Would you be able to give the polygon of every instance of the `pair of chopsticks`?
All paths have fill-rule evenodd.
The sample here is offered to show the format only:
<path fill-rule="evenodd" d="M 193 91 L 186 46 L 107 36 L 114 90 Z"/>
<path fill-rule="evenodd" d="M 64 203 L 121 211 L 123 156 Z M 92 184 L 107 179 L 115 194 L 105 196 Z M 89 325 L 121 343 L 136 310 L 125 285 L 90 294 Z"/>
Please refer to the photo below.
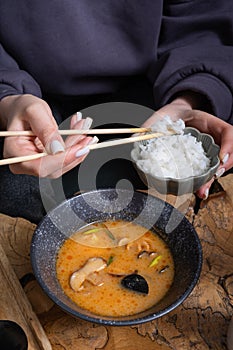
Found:
<path fill-rule="evenodd" d="M 64 135 L 101 134 L 138 133 L 150 132 L 152 130 L 149 128 L 122 128 L 118 129 L 100 129 L 78 130 L 73 129 L 67 130 L 59 130 L 59 134 Z M 151 133 L 142 135 L 134 136 L 127 138 L 107 141 L 95 144 L 87 145 L 90 151 L 91 150 L 114 146 L 146 140 L 159 137 L 165 134 L 158 132 L 156 133 Z M 0 160 L 0 165 L 6 165 L 28 161 L 38 159 L 48 155 L 46 152 L 43 152 L 32 155 L 16 157 L 5 159 Z M 35 136 L 32 131 L 0 131 L 0 137 L 17 136 Z"/>

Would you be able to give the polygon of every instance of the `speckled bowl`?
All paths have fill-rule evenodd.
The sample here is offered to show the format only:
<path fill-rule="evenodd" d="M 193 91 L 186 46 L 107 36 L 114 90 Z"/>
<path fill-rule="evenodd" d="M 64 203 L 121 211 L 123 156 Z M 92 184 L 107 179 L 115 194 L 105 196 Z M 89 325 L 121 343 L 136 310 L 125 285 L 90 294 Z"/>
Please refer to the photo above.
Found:
<path fill-rule="evenodd" d="M 89 321 L 114 326 L 122 326 L 138 324 L 153 320 L 166 314 L 178 306 L 186 299 L 197 283 L 200 274 L 202 263 L 202 251 L 200 242 L 196 232 L 188 220 L 179 212 L 169 204 L 157 198 L 144 193 L 126 190 L 104 189 L 79 195 L 66 201 L 46 215 L 36 229 L 33 236 L 31 246 L 31 261 L 35 276 L 41 286 L 50 298 L 65 311 L 74 316 Z M 144 226 L 148 229 L 159 231 L 162 239 L 167 243 L 173 256 L 175 267 L 175 275 L 172 287 L 161 301 L 146 311 L 128 317 L 103 317 L 92 313 L 81 308 L 75 304 L 64 294 L 56 277 L 56 262 L 58 250 L 66 239 L 74 232 L 89 222 L 108 220 L 121 219 L 134 222 Z"/>
<path fill-rule="evenodd" d="M 158 176 L 143 172 L 136 164 L 136 159 L 132 158 L 133 163 L 137 171 L 139 176 L 145 185 L 151 188 L 155 188 L 159 193 L 165 194 L 182 195 L 186 193 L 195 193 L 200 187 L 211 179 L 216 172 L 220 162 L 218 155 L 219 153 L 219 146 L 215 144 L 213 138 L 209 135 L 204 133 L 200 133 L 196 128 L 187 127 L 184 131 L 185 134 L 190 134 L 198 139 L 197 140 L 202 142 L 202 145 L 207 156 L 210 160 L 210 166 L 207 171 L 202 174 L 198 176 L 194 176 L 180 179 L 175 179 L 170 177 L 166 178 Z"/>

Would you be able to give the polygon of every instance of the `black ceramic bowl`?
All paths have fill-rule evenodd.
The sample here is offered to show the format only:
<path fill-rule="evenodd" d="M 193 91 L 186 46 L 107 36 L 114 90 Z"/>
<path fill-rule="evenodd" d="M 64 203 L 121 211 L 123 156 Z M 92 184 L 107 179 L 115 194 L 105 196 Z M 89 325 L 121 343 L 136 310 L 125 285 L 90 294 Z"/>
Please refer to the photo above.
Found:
<path fill-rule="evenodd" d="M 104 189 L 83 194 L 66 201 L 49 213 L 40 223 L 34 233 L 31 245 L 31 260 L 33 269 L 38 282 L 50 298 L 65 311 L 76 317 L 101 324 L 116 326 L 123 326 L 143 323 L 153 320 L 166 314 L 182 303 L 188 296 L 198 281 L 202 264 L 202 251 L 199 239 L 193 227 L 185 217 L 169 204 L 155 197 L 143 193 L 126 190 Z M 160 232 L 162 239 L 168 244 L 173 256 L 175 267 L 175 275 L 172 287 L 161 301 L 146 311 L 128 317 L 103 317 L 82 309 L 71 301 L 63 292 L 56 277 L 56 260 L 58 251 L 66 238 L 89 222 L 119 219 L 135 222 L 149 229 L 155 229 Z"/>

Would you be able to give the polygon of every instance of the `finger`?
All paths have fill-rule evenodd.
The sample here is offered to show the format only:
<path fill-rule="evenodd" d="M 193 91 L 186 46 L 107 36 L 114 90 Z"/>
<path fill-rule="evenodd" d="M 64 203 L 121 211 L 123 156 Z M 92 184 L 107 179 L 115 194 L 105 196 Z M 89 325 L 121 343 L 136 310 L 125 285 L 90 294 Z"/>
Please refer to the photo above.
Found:
<path fill-rule="evenodd" d="M 63 173 L 63 168 L 65 168 L 70 164 L 77 161 L 77 164 L 80 160 L 81 150 L 83 155 L 89 152 L 89 149 L 84 149 L 87 144 L 93 139 L 91 138 L 87 138 L 81 142 L 79 144 L 69 148 L 64 152 L 53 155 L 48 155 L 42 158 L 36 160 L 19 163 L 13 164 L 10 167 L 11 171 L 16 174 L 25 174 L 37 176 L 42 177 L 46 177 L 55 172 Z M 25 153 L 25 148 L 23 154 L 21 150 L 21 155 L 33 154 L 31 152 Z"/>
<path fill-rule="evenodd" d="M 208 198 L 210 189 L 211 186 L 214 181 L 214 176 L 211 180 L 202 186 L 196 191 L 196 195 L 200 198 L 204 200 L 206 200 Z"/>
<path fill-rule="evenodd" d="M 221 162 L 221 163 L 228 171 L 233 165 L 233 126 L 231 126 L 229 125 L 228 127 L 224 129 L 224 130 L 221 134 L 221 147 L 219 155 Z"/>
<path fill-rule="evenodd" d="M 41 142 L 38 137 L 30 136 L 16 136 L 12 137 L 5 137 L 4 144 L 3 153 L 3 157 L 6 158 L 23 156 L 45 151 L 45 148 Z"/>
<path fill-rule="evenodd" d="M 212 184 L 213 184 L 214 180 L 219 178 L 224 174 L 226 170 L 225 167 L 224 167 L 220 165 L 215 174 L 213 178 L 208 182 L 201 187 L 196 193 L 198 197 L 203 199 L 205 200 L 207 199 L 209 195 L 209 191 Z"/>
<path fill-rule="evenodd" d="M 91 125 L 92 125 L 93 119 L 88 117 L 84 119 L 78 120 L 79 121 L 75 123 L 75 116 L 71 118 L 71 125 L 72 129 L 77 129 L 86 130 L 90 129 Z M 73 136 L 68 136 L 65 141 L 65 145 L 66 147 L 70 147 L 76 144 L 86 137 L 85 135 L 71 135 Z"/>
<path fill-rule="evenodd" d="M 82 114 L 81 112 L 77 112 L 71 117 L 70 126 L 71 129 L 82 129 L 85 122 L 84 123 L 84 119 L 82 119 Z M 65 141 L 65 146 L 66 148 L 70 147 L 76 143 L 80 142 L 81 140 L 85 138 L 85 135 L 76 135 L 76 137 L 72 136 L 68 136 Z"/>
<path fill-rule="evenodd" d="M 44 152 L 45 150 L 44 146 L 43 145 L 37 136 L 34 141 L 34 143 L 37 148 L 39 152 Z"/>
<path fill-rule="evenodd" d="M 141 126 L 141 127 L 145 127 L 146 128 L 150 127 L 158 121 L 159 121 L 164 117 L 157 112 L 153 113 Z"/>
<path fill-rule="evenodd" d="M 88 142 L 88 140 L 83 141 L 85 142 L 83 147 L 78 149 L 78 150 L 75 155 L 76 157 L 76 159 L 72 162 L 62 168 L 62 174 L 64 174 L 72 169 L 84 161 L 84 160 L 89 153 L 89 150 L 87 146 L 96 143 L 98 143 L 99 139 L 95 136 L 91 138 L 90 137 Z M 50 178 L 57 178 L 62 175 L 61 174 L 60 170 L 58 170 L 49 175 Z"/>
<path fill-rule="evenodd" d="M 43 178 L 45 177 L 56 178 L 62 175 L 76 166 L 82 162 L 88 154 L 90 150 L 87 146 L 88 145 L 98 142 L 98 137 L 87 137 L 77 145 L 73 146 L 66 150 L 65 152 L 54 155 L 49 155 L 41 159 L 29 162 L 25 162 L 20 164 L 14 164 L 15 169 L 14 173 L 25 173 L 26 168 L 26 173 L 31 175 L 38 176 Z M 22 168 L 24 169 L 22 172 Z"/>
<path fill-rule="evenodd" d="M 44 158 L 41 163 L 39 176 L 43 177 L 47 177 L 48 176 L 54 178 L 53 174 L 56 173 L 58 174 L 57 177 L 61 176 L 65 171 L 64 169 L 70 168 L 71 170 L 71 164 L 73 164 L 77 165 L 82 161 L 81 156 L 85 156 L 89 153 L 89 149 L 85 146 L 90 142 L 91 138 L 88 138 L 88 137 L 83 140 L 77 145 L 67 148 L 65 152 L 51 156 L 49 156 L 49 158 L 47 162 L 43 162 Z"/>
<path fill-rule="evenodd" d="M 77 112 L 73 115 L 72 114 L 70 125 L 71 128 L 74 128 L 74 125 L 83 119 L 82 113 L 79 111 Z"/>
<path fill-rule="evenodd" d="M 39 160 L 30 161 L 11 165 L 10 168 L 13 173 L 18 174 L 25 174 L 44 177 L 57 172 L 57 171 L 61 174 L 66 172 L 71 169 L 82 161 L 85 157 L 80 158 L 80 156 L 74 156 L 72 161 L 69 157 L 72 157 L 72 151 L 68 157 L 67 155 L 71 147 L 76 145 L 76 149 L 74 149 L 74 152 L 77 152 L 81 149 L 86 145 L 90 143 L 98 142 L 98 138 L 94 137 L 89 137 L 82 135 L 78 135 L 78 137 L 69 137 L 66 146 L 67 150 L 63 156 L 58 157 L 55 159 L 48 156 L 43 159 L 44 168 L 39 170 L 40 164 Z M 21 156 L 33 154 L 39 152 L 44 151 L 43 145 L 39 138 L 29 137 L 25 138 L 19 137 L 21 138 L 6 138 L 9 144 L 6 148 L 8 152 L 3 155 L 6 157 L 10 157 L 15 155 L 14 153 L 17 149 L 17 156 Z M 77 119 L 73 118 L 73 125 L 77 127 L 78 123 L 82 123 L 85 129 L 89 128 L 93 120 L 90 118 L 86 120 L 81 120 L 76 123 Z M 63 160 L 63 158 L 67 160 L 68 166 L 66 164 Z M 80 144 L 77 144 L 79 140 Z M 79 159 L 77 162 L 77 157 Z"/>

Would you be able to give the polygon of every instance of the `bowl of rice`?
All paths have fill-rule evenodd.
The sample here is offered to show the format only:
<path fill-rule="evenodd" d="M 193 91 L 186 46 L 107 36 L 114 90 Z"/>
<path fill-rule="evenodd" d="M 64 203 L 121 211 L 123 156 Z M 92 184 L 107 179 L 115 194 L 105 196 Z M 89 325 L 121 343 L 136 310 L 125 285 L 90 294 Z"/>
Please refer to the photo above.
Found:
<path fill-rule="evenodd" d="M 136 142 L 131 152 L 131 158 L 142 181 L 149 188 L 155 188 L 159 193 L 166 194 L 181 195 L 187 193 L 194 193 L 204 184 L 210 180 L 215 174 L 220 162 L 219 157 L 219 146 L 215 144 L 212 136 L 200 132 L 196 129 L 191 127 L 185 127 L 184 123 L 181 119 L 177 121 L 171 121 L 170 117 L 166 117 L 152 126 L 152 131 L 164 132 L 165 136 L 141 142 Z"/>

